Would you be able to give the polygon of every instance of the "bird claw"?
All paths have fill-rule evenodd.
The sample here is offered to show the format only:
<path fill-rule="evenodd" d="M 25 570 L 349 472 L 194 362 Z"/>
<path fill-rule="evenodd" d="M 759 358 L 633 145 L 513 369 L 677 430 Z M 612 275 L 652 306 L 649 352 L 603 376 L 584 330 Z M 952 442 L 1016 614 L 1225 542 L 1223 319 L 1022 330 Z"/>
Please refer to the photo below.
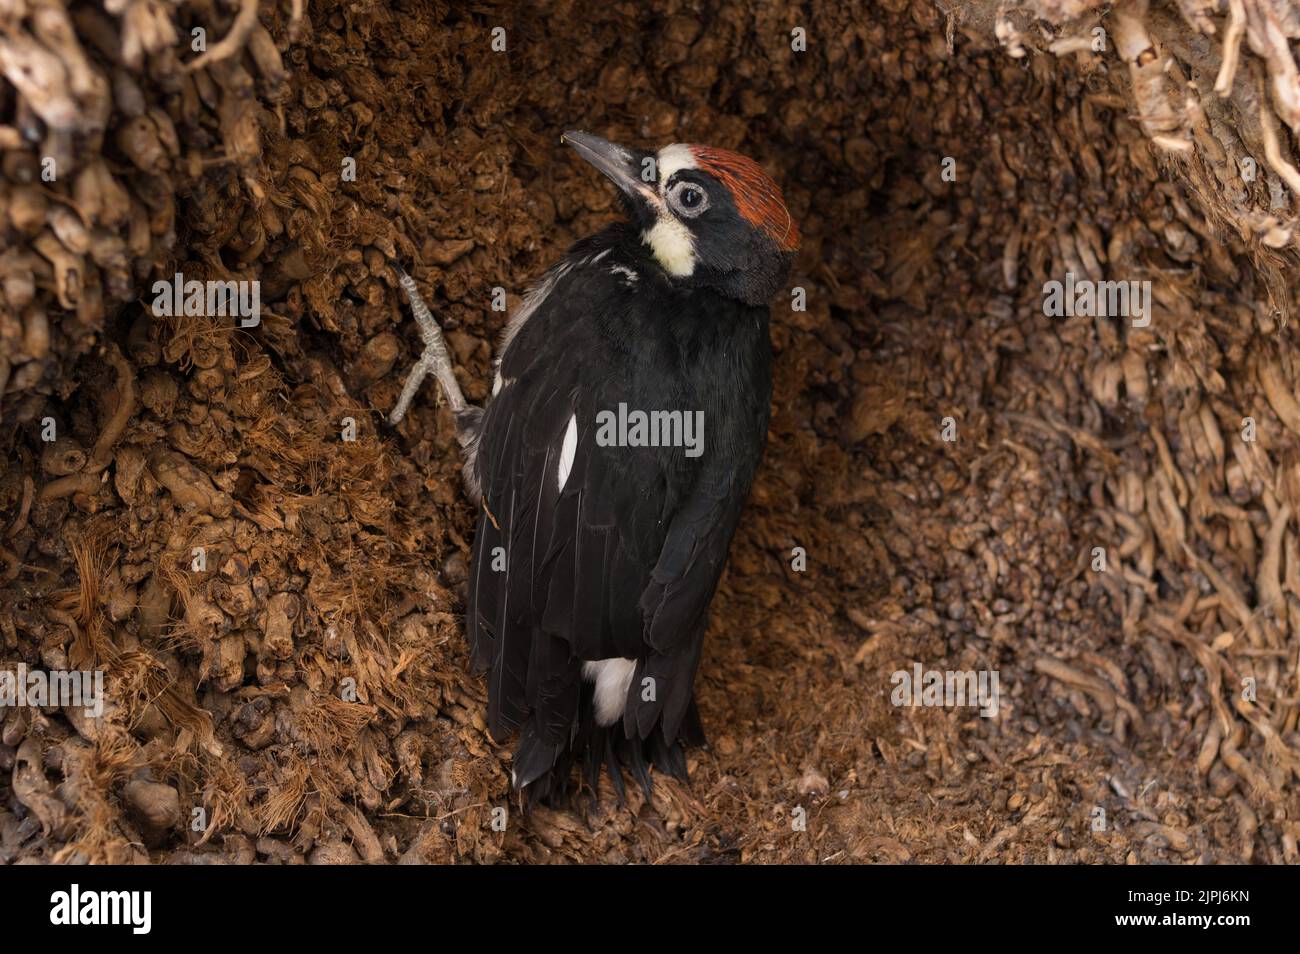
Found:
<path fill-rule="evenodd" d="M 419 387 L 430 373 L 436 376 L 453 412 L 458 415 L 466 409 L 466 403 L 460 390 L 442 332 L 412 278 L 399 266 L 395 266 L 399 280 L 420 330 L 425 347 L 419 359 L 409 372 L 399 399 L 389 416 L 390 423 L 396 425 L 403 419 Z"/>
<path fill-rule="evenodd" d="M 436 357 L 427 348 L 421 357 L 409 372 L 398 400 L 389 416 L 389 422 L 395 426 L 403 419 L 415 394 L 429 373 L 434 370 L 434 364 Z"/>

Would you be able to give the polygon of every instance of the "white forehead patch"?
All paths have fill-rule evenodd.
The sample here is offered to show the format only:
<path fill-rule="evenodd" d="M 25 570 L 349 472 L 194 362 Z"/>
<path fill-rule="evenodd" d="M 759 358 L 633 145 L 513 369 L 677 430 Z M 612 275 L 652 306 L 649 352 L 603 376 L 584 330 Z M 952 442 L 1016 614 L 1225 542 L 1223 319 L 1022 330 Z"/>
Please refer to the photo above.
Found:
<path fill-rule="evenodd" d="M 685 169 L 694 169 L 698 168 L 696 161 L 688 145 L 679 143 L 667 146 L 660 150 L 656 159 L 656 165 L 661 195 L 664 186 L 674 174 Z"/>
<path fill-rule="evenodd" d="M 693 236 L 687 226 L 668 209 L 666 201 L 661 198 L 656 225 L 642 234 L 643 240 L 651 249 L 657 261 L 673 277 L 688 277 L 693 273 L 695 265 L 695 253 Z M 683 170 L 699 168 L 689 146 L 679 143 L 666 146 L 656 154 L 656 170 L 661 197 L 666 183 L 675 174 Z"/>

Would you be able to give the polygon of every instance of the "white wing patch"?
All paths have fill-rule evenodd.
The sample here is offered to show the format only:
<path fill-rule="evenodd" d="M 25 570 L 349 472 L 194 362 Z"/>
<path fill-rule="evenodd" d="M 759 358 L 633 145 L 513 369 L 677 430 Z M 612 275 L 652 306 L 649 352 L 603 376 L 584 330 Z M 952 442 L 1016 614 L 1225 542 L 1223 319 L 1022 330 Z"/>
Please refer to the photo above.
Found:
<path fill-rule="evenodd" d="M 576 414 L 571 416 L 563 440 L 557 473 L 558 483 L 558 489 L 563 490 L 572 468 L 576 453 L 577 443 L 577 427 Z"/>
<path fill-rule="evenodd" d="M 636 666 L 636 659 L 613 657 L 608 659 L 584 662 L 582 672 L 583 678 L 595 683 L 594 702 L 597 724 L 604 726 L 611 725 L 621 717 L 625 707 L 627 694 Z"/>

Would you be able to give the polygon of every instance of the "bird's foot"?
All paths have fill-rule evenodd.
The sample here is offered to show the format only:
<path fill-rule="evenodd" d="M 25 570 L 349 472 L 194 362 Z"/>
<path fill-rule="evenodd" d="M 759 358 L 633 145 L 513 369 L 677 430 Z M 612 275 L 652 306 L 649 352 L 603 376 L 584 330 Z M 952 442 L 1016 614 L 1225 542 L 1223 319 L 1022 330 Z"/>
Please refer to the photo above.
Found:
<path fill-rule="evenodd" d="M 403 419 L 415 394 L 426 377 L 431 373 L 435 375 L 454 414 L 459 416 L 466 408 L 466 403 L 455 377 L 454 370 L 441 330 L 419 292 L 414 280 L 399 266 L 394 266 L 420 330 L 425 346 L 423 353 L 409 373 L 398 401 L 389 416 L 390 423 L 396 425 Z"/>

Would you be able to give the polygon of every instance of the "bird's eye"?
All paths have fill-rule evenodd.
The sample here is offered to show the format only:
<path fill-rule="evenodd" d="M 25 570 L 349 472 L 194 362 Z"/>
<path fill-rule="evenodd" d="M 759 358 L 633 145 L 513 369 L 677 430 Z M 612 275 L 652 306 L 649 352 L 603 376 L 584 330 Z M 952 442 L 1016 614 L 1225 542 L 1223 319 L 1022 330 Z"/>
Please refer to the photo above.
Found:
<path fill-rule="evenodd" d="M 696 184 L 689 182 L 680 182 L 673 187 L 670 197 L 673 206 L 678 213 L 687 217 L 693 217 L 702 213 L 708 206 L 708 194 Z"/>

